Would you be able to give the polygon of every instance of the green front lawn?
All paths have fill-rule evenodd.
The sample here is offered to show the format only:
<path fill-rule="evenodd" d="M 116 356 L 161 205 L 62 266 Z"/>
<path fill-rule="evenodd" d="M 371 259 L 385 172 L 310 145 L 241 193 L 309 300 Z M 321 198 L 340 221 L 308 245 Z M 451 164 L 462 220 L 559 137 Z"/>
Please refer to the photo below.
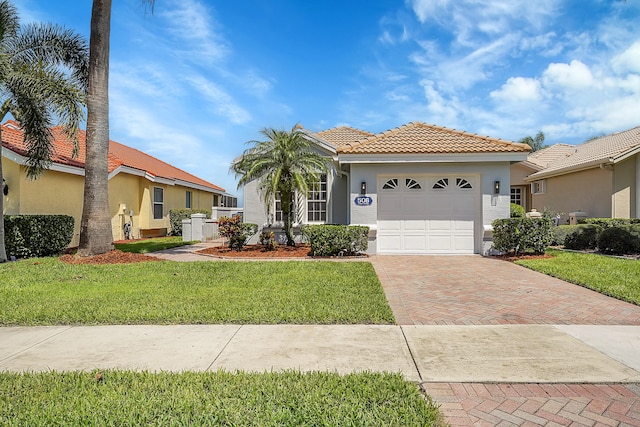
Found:
<path fill-rule="evenodd" d="M 149 253 L 181 246 L 194 244 L 196 242 L 183 242 L 181 236 L 174 236 L 170 237 L 165 237 L 137 240 L 124 243 L 116 243 L 114 248 L 124 252 L 145 253 Z"/>
<path fill-rule="evenodd" d="M 333 373 L 243 373 L 209 372 L 161 373 L 105 371 L 97 382 L 95 372 L 0 374 L 0 426 L 135 426 L 139 425 L 160 426 L 348 426 L 426 426 L 443 425 L 437 406 L 414 385 L 404 380 L 400 374 L 365 373 L 341 376 Z"/>
<path fill-rule="evenodd" d="M 196 262 L 184 263 L 165 261 L 112 265 L 68 265 L 52 257 L 0 264 L 0 325 L 113 324 L 215 324 L 220 323 L 253 324 L 394 324 L 395 320 L 373 267 L 367 262 L 338 262 L 324 261 L 302 262 Z"/>
<path fill-rule="evenodd" d="M 640 305 L 640 261 L 627 259 L 623 259 L 599 255 L 555 250 L 547 251 L 554 258 L 522 260 L 516 261 L 516 263 L 532 269 L 588 288 L 613 297 Z"/>

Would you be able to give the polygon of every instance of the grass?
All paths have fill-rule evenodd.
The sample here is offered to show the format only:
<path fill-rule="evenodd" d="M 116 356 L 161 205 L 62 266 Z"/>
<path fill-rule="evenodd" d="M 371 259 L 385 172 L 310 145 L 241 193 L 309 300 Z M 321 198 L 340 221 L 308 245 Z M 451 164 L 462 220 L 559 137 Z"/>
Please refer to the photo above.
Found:
<path fill-rule="evenodd" d="M 640 305 L 640 261 L 627 259 L 623 259 L 599 255 L 555 250 L 547 251 L 553 258 L 522 260 L 516 261 L 516 263 L 532 269 L 588 288 L 612 297 Z"/>
<path fill-rule="evenodd" d="M 179 426 L 377 426 L 423 426 L 442 425 L 441 416 L 435 404 L 419 390 L 417 385 L 405 381 L 400 374 L 364 373 L 341 376 L 333 373 L 303 373 L 291 371 L 280 373 L 244 373 L 210 372 L 158 373 L 119 371 L 103 371 L 100 380 L 96 380 L 97 372 L 43 373 L 0 373 L 0 426 L 69 426 L 73 425 L 112 426 L 120 425 Z"/>
<path fill-rule="evenodd" d="M 164 237 L 138 240 L 125 243 L 116 243 L 114 248 L 124 252 L 143 253 L 149 253 L 181 246 L 194 244 L 196 242 L 183 242 L 181 236 L 174 236 L 170 237 Z"/>
<path fill-rule="evenodd" d="M 0 325 L 119 324 L 214 324 L 223 323 L 248 324 L 394 324 L 395 320 L 373 267 L 368 262 L 348 262 L 340 263 L 327 261 L 307 262 L 198 262 L 182 263 L 167 261 L 112 265 L 68 265 L 52 257 L 0 264 Z"/>

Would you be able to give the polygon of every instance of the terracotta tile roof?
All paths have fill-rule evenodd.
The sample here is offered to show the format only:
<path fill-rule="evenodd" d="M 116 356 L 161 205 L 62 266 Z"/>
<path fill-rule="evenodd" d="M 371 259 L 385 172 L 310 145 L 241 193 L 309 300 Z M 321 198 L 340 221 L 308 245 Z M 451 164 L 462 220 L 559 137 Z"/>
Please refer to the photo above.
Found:
<path fill-rule="evenodd" d="M 576 146 L 567 144 L 558 143 L 546 148 L 539 150 L 528 155 L 527 161 L 542 168 L 546 167 L 551 163 L 557 160 L 568 156 L 574 153 L 576 149 Z"/>
<path fill-rule="evenodd" d="M 226 192 L 223 188 L 208 182 L 145 153 L 112 140 L 109 143 L 108 166 L 109 174 L 119 167 L 124 166 L 145 172 L 152 176 L 173 180 L 178 180 L 204 187 L 220 192 Z M 86 131 L 79 130 L 79 147 L 78 156 L 72 157 L 73 145 L 60 127 L 54 127 L 52 131 L 54 138 L 54 153 L 52 159 L 54 163 L 84 168 L 86 153 Z M 2 125 L 2 146 L 22 156 L 26 155 L 27 148 L 23 140 L 23 134 L 19 127 L 19 124 L 11 120 Z"/>
<path fill-rule="evenodd" d="M 339 148 L 345 145 L 356 142 L 363 139 L 375 135 L 372 133 L 346 126 L 340 126 L 323 131 L 315 133 L 319 137 L 333 145 L 334 147 Z"/>
<path fill-rule="evenodd" d="M 528 145 L 470 133 L 448 128 L 416 122 L 412 122 L 400 127 L 341 146 L 338 150 L 338 154 L 416 154 L 431 153 L 435 154 L 452 153 L 526 152 L 530 150 Z"/>
<path fill-rule="evenodd" d="M 629 152 L 640 148 L 640 126 L 628 130 L 612 134 L 589 141 L 574 147 L 574 152 L 568 156 L 561 157 L 549 163 L 546 168 L 528 177 L 534 179 L 546 176 L 567 173 L 576 170 L 595 167 L 602 163 L 615 163 L 616 160 Z"/>

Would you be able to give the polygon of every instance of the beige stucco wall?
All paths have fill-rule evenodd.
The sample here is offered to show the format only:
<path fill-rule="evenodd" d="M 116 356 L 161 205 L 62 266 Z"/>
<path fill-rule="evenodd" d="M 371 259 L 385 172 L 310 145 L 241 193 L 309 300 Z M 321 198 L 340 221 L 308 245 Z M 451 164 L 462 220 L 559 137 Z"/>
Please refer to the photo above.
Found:
<path fill-rule="evenodd" d="M 612 211 L 611 197 L 613 182 L 613 171 L 596 168 L 546 179 L 546 192 L 542 194 L 532 194 L 532 207 L 540 211 L 548 209 L 562 214 L 562 223 L 568 218 L 567 213 L 578 211 L 586 212 L 589 217 L 611 217 Z"/>
<path fill-rule="evenodd" d="M 212 193 L 180 186 L 173 186 L 152 183 L 143 177 L 120 173 L 109 179 L 109 207 L 114 240 L 124 239 L 123 224 L 133 219 L 133 237 L 139 237 L 139 228 L 166 228 L 170 231 L 169 210 L 186 207 L 186 191 L 192 191 L 192 208 L 211 210 L 213 199 Z M 10 188 L 9 195 L 4 198 L 3 214 L 63 214 L 73 216 L 75 221 L 73 238 L 70 246 L 78 246 L 84 187 L 84 176 L 48 170 L 38 180 L 31 180 L 26 177 L 26 168 L 6 158 L 2 158 L 3 166 L 3 174 Z M 164 215 L 161 220 L 153 220 L 152 193 L 154 185 L 165 189 Z M 132 210 L 133 216 L 129 217 Z"/>
<path fill-rule="evenodd" d="M 632 218 L 637 217 L 636 206 L 636 188 L 637 184 L 636 169 L 636 164 L 638 156 L 637 155 L 617 164 L 613 168 L 613 182 L 612 205 L 613 207 L 612 216 L 616 218 Z"/>
<path fill-rule="evenodd" d="M 525 178 L 537 171 L 519 163 L 515 163 L 510 166 L 510 183 L 511 187 L 519 187 L 522 191 L 523 206 L 528 212 L 532 206 L 532 199 L 530 187 L 530 184 L 525 181 Z"/>
<path fill-rule="evenodd" d="M 83 176 L 48 170 L 36 180 L 26 178 L 26 168 L 20 165 L 19 206 L 18 214 L 28 214 L 69 215 L 74 217 L 74 233 L 70 246 L 77 246 L 79 242 L 80 222 L 82 211 L 82 197 L 84 185 L 84 180 Z"/>

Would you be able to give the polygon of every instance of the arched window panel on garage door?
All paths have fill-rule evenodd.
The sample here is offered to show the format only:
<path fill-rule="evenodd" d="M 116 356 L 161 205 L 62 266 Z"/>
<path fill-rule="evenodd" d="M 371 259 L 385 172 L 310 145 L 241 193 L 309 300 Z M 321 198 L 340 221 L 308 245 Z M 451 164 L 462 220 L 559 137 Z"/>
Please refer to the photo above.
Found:
<path fill-rule="evenodd" d="M 467 179 L 463 178 L 456 178 L 456 186 L 461 189 L 471 189 L 473 188 L 471 184 Z"/>
<path fill-rule="evenodd" d="M 398 178 L 393 178 L 388 180 L 383 184 L 382 189 L 385 190 L 392 190 L 398 188 L 398 182 L 399 182 Z"/>
<path fill-rule="evenodd" d="M 449 185 L 449 179 L 447 178 L 442 178 L 438 180 L 435 183 L 432 188 L 437 190 L 438 189 L 447 189 Z"/>
<path fill-rule="evenodd" d="M 405 180 L 405 184 L 407 188 L 413 190 L 417 190 L 422 188 L 419 182 L 414 179 L 410 178 L 406 178 Z"/>

